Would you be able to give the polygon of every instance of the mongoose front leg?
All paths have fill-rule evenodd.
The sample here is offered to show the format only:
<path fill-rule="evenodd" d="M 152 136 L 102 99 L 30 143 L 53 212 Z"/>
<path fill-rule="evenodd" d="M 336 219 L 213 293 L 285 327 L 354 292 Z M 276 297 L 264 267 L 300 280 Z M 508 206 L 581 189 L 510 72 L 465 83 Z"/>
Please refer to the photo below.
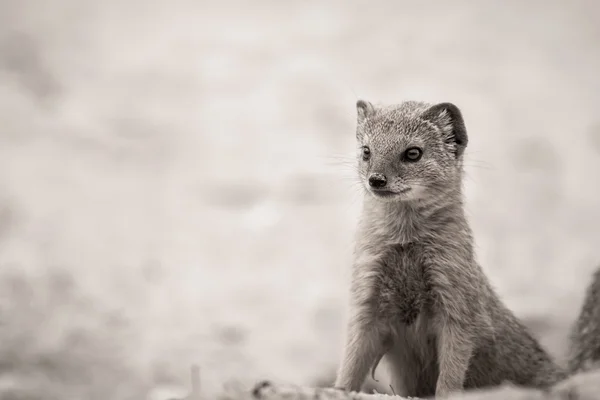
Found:
<path fill-rule="evenodd" d="M 375 326 L 370 326 L 355 316 L 348 325 L 347 335 L 342 362 L 339 368 L 335 384 L 336 388 L 352 391 L 359 391 L 370 369 L 382 351 L 382 336 Z"/>
<path fill-rule="evenodd" d="M 454 392 L 463 391 L 466 374 L 473 351 L 474 347 L 470 335 L 455 322 L 445 320 L 439 335 L 438 348 L 438 352 L 439 374 L 436 386 L 435 398 L 443 398 Z"/>
<path fill-rule="evenodd" d="M 390 351 L 394 344 L 392 336 L 389 334 L 384 336 L 381 345 L 379 352 L 371 368 L 371 377 L 374 381 L 378 381 L 375 378 L 375 372 L 379 364 L 383 358 L 386 354 L 386 353 Z"/>

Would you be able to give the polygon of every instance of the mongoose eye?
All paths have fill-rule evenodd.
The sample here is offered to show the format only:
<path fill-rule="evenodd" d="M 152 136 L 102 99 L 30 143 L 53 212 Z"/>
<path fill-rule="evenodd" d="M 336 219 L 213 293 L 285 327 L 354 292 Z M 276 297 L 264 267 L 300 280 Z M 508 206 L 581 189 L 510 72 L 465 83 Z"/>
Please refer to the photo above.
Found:
<path fill-rule="evenodd" d="M 371 153 L 370 148 L 367 146 L 363 146 L 362 149 L 362 157 L 364 161 L 365 161 L 369 160 Z"/>
<path fill-rule="evenodd" d="M 414 162 L 418 161 L 422 156 L 422 149 L 418 147 L 412 147 L 407 149 L 404 153 L 403 157 L 405 161 Z"/>

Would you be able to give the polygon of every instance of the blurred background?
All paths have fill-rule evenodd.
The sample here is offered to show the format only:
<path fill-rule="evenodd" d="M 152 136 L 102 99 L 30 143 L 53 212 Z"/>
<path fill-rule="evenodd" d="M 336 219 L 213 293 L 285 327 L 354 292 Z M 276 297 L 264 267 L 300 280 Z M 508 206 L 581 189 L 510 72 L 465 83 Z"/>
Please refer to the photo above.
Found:
<path fill-rule="evenodd" d="M 600 262 L 600 113 L 600 4 L 591 0 L 310 2 L 274 1 L 0 0 L 0 397 L 8 399 L 161 399 L 188 392 L 190 364 L 200 365 L 202 393 L 209 399 L 229 381 L 251 384 L 260 378 L 306 385 L 328 384 L 340 359 L 354 229 L 362 200 L 354 173 L 356 99 L 392 104 L 404 100 L 451 101 L 462 109 L 470 136 L 465 187 L 467 211 L 475 233 L 479 260 L 503 299 L 532 329 L 555 356 L 564 359 L 569 326 L 575 319 L 591 272 Z"/>

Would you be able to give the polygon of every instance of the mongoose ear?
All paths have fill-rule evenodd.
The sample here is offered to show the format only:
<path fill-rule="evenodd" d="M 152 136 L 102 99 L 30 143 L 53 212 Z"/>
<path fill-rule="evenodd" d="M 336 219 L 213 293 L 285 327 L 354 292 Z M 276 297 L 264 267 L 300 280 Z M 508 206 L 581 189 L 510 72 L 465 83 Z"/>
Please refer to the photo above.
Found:
<path fill-rule="evenodd" d="M 458 107 L 451 103 L 446 102 L 437 104 L 431 107 L 422 114 L 422 118 L 431 122 L 440 128 L 443 133 L 445 142 L 455 146 L 455 154 L 457 158 L 463 154 L 468 142 L 468 138 L 464 121 L 462 114 Z"/>
<path fill-rule="evenodd" d="M 356 102 L 357 114 L 358 122 L 362 122 L 363 121 L 370 116 L 375 112 L 375 110 L 374 106 L 369 102 L 361 99 Z"/>

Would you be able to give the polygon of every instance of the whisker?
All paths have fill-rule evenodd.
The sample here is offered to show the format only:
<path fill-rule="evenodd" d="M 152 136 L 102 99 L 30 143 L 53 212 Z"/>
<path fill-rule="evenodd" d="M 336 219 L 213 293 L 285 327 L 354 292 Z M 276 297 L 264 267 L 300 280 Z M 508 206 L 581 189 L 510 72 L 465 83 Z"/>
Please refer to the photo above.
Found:
<path fill-rule="evenodd" d="M 324 160 L 324 164 L 327 165 L 356 165 L 356 158 L 353 154 L 352 156 L 346 155 L 328 155 L 330 156 L 326 156 L 318 157 Z"/>
<path fill-rule="evenodd" d="M 467 169 L 478 169 L 489 170 L 493 170 L 496 168 L 492 166 L 487 166 L 483 164 L 463 164 L 463 168 L 464 167 Z"/>
<path fill-rule="evenodd" d="M 336 154 L 332 153 L 329 153 L 325 155 L 318 155 L 315 157 L 320 158 L 350 158 L 354 159 L 355 158 L 355 154 L 353 153 L 348 153 L 350 152 L 346 153 L 340 153 Z"/>
<path fill-rule="evenodd" d="M 467 159 L 463 159 L 463 166 L 486 166 L 490 169 L 492 169 L 496 167 L 491 163 L 487 161 L 475 158 L 469 157 L 465 158 Z"/>

